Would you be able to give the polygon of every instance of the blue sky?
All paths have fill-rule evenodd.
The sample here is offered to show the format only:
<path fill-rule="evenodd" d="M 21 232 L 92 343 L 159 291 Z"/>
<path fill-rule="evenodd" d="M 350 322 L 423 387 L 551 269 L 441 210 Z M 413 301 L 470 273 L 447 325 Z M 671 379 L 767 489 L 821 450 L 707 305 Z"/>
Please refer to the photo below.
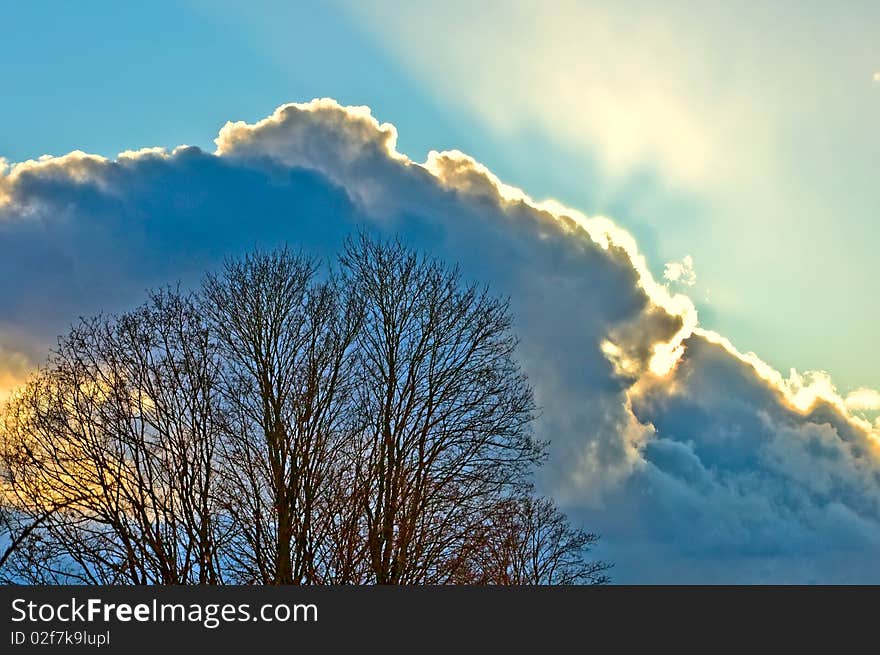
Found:
<path fill-rule="evenodd" d="M 604 535 L 602 555 L 618 562 L 617 581 L 860 581 L 880 579 L 874 555 L 880 544 L 880 352 L 877 348 L 876 254 L 880 243 L 880 78 L 880 6 L 875 3 L 741 3 L 731 10 L 722 3 L 583 2 L 527 3 L 249 2 L 0 2 L 0 34 L 8 60 L 0 70 L 0 174 L 0 277 L 16 282 L 0 288 L 0 398 L 41 359 L 48 344 L 77 316 L 136 303 L 143 288 L 178 279 L 189 282 L 220 259 L 251 244 L 294 240 L 328 254 L 353 225 L 366 223 L 463 264 L 465 271 L 512 296 L 524 363 L 544 411 L 540 430 L 554 445 L 540 484 L 576 518 Z M 16 167 L 13 163 L 78 150 L 108 158 L 62 157 Z M 154 146 L 169 150 L 120 156 L 116 153 Z M 344 105 L 368 105 L 373 117 Z"/>
<path fill-rule="evenodd" d="M 400 67 L 351 24 L 352 18 L 324 3 L 249 3 L 247 12 L 238 3 L 159 1 L 146 4 L 97 1 L 74 3 L 41 0 L 26 3 L 2 0 L 0 33 L 6 52 L 15 53 L 16 64 L 2 67 L 0 80 L 6 100 L 0 110 L 4 127 L 0 133 L 2 156 L 14 161 L 78 149 L 108 156 L 135 147 L 193 144 L 210 149 L 218 128 L 228 120 L 257 120 L 281 103 L 330 96 L 349 104 L 369 104 L 378 115 L 391 114 L 405 136 L 400 147 L 423 153 L 440 143 L 465 147 L 461 135 L 474 129 L 454 120 L 427 97 Z"/>

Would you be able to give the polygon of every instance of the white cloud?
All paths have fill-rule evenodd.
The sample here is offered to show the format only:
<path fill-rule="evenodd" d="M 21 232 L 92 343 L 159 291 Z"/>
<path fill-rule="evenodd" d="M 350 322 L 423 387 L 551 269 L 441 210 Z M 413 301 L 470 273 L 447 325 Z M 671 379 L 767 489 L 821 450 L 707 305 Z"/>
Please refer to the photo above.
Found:
<path fill-rule="evenodd" d="M 543 411 L 536 430 L 551 441 L 550 459 L 538 481 L 577 518 L 606 536 L 602 556 L 615 560 L 620 581 L 879 581 L 880 568 L 874 556 L 880 541 L 878 428 L 850 411 L 865 404 L 868 389 L 843 400 L 826 374 L 792 372 L 786 378 L 752 353 L 740 353 L 725 337 L 700 328 L 692 301 L 654 279 L 632 236 L 605 217 L 590 217 L 554 201 L 536 201 L 461 152 L 433 152 L 421 164 L 396 151 L 396 129 L 376 121 L 365 107 L 347 108 L 327 99 L 283 107 L 256 124 L 229 123 L 221 130 L 214 155 L 191 148 L 127 152 L 114 161 L 79 153 L 8 166 L 0 181 L 0 276 L 17 282 L 0 288 L 0 322 L 44 342 L 78 315 L 127 306 L 147 287 L 179 279 L 188 284 L 224 256 L 253 246 L 287 240 L 327 255 L 359 224 L 395 234 L 462 266 L 465 276 L 490 282 L 496 291 L 510 295 L 521 344 L 519 354 Z M 684 258 L 676 281 L 688 281 L 693 262 Z"/>
<path fill-rule="evenodd" d="M 852 410 L 880 410 L 880 392 L 867 388 L 860 388 L 846 395 L 845 403 L 847 407 Z"/>
<path fill-rule="evenodd" d="M 697 278 L 693 263 L 693 259 L 691 255 L 687 255 L 680 261 L 675 261 L 667 262 L 664 267 L 663 278 L 670 282 L 677 283 L 686 286 L 691 287 L 695 286 Z"/>

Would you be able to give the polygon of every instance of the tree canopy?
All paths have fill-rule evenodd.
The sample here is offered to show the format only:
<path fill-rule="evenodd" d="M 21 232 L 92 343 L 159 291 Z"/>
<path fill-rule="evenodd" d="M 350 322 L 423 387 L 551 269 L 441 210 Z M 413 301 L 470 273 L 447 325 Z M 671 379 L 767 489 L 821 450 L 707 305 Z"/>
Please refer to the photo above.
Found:
<path fill-rule="evenodd" d="M 563 584 L 606 582 L 609 565 L 587 556 L 599 537 L 573 526 L 549 499 L 536 496 L 530 480 L 547 447 L 532 436 L 536 410 L 530 385 L 515 359 L 516 344 L 508 302 L 481 285 L 464 283 L 458 270 L 392 241 L 377 241 L 363 234 L 347 241 L 334 266 L 324 267 L 310 255 L 285 248 L 250 253 L 207 275 L 199 290 L 161 289 L 133 312 L 83 319 L 59 340 L 44 366 L 4 406 L 0 430 L 5 546 L 0 568 L 4 580 L 34 583 L 134 584 Z"/>

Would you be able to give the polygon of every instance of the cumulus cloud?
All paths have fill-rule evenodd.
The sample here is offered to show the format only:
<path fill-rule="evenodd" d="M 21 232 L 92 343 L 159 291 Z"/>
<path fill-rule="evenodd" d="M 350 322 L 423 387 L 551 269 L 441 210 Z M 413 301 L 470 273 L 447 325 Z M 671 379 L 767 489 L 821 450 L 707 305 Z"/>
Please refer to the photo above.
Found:
<path fill-rule="evenodd" d="M 666 263 L 664 269 L 663 278 L 670 282 L 692 287 L 696 284 L 696 274 L 693 263 L 693 259 L 691 255 L 687 255 L 680 261 L 671 261 Z"/>
<path fill-rule="evenodd" d="M 860 388 L 851 392 L 846 396 L 845 403 L 847 408 L 854 410 L 880 410 L 880 392 L 867 388 Z"/>
<path fill-rule="evenodd" d="M 257 124 L 229 123 L 219 133 L 214 154 L 190 147 L 128 151 L 111 160 L 82 153 L 7 165 L 0 176 L 0 276 L 15 283 L 0 287 L 0 335 L 19 335 L 0 342 L 0 370 L 21 371 L 76 315 L 120 309 L 140 300 L 145 287 L 176 281 L 190 284 L 225 255 L 286 241 L 329 255 L 359 225 L 383 234 L 397 233 L 411 244 L 461 264 L 464 274 L 510 296 L 521 343 L 519 355 L 543 410 L 537 436 L 551 440 L 550 458 L 537 482 L 578 520 L 605 535 L 602 556 L 616 560 L 619 581 L 880 581 L 880 566 L 873 555 L 880 542 L 880 458 L 877 427 L 850 411 L 865 402 L 841 398 L 825 375 L 791 373 L 786 379 L 752 353 L 741 353 L 721 336 L 700 328 L 693 302 L 654 279 L 632 236 L 605 217 L 590 217 L 552 201 L 538 201 L 504 183 L 478 162 L 460 152 L 431 152 L 421 164 L 396 151 L 395 127 L 377 122 L 366 107 L 344 107 L 327 99 L 283 106 Z M 676 281 L 686 284 L 693 264 L 686 257 Z"/>

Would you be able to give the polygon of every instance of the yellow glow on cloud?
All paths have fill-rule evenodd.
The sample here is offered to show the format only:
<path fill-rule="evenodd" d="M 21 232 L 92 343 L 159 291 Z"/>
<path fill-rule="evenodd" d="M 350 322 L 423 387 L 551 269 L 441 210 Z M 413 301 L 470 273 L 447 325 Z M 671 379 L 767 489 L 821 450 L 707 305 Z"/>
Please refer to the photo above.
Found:
<path fill-rule="evenodd" d="M 10 398 L 12 393 L 25 382 L 28 376 L 34 369 L 35 365 L 28 356 L 6 346 L 0 340 L 0 405 Z M 4 335 L 0 334 L 0 339 Z"/>
<path fill-rule="evenodd" d="M 84 181 L 90 178 L 96 166 L 100 166 L 106 164 L 108 160 L 104 157 L 84 152 L 76 150 L 61 156 L 43 155 L 38 158 L 12 164 L 8 174 L 11 182 L 17 177 L 36 170 L 41 170 L 45 173 L 50 172 L 62 173 L 66 176 L 76 181 Z"/>
<path fill-rule="evenodd" d="M 30 174 L 48 177 L 57 176 L 69 179 L 78 183 L 92 182 L 101 183 L 100 173 L 109 165 L 122 164 L 143 158 L 168 158 L 192 146 L 180 145 L 169 152 L 165 147 L 148 147 L 120 152 L 115 160 L 78 150 L 60 156 L 46 155 L 20 162 L 12 162 L 0 156 L 0 207 L 12 201 L 11 189 L 21 177 Z"/>
<path fill-rule="evenodd" d="M 639 250 L 635 238 L 627 231 L 604 216 L 588 217 L 579 211 L 568 207 L 553 199 L 536 201 L 519 188 L 503 183 L 487 168 L 469 156 L 457 151 L 436 152 L 432 151 L 422 166 L 436 177 L 445 186 L 471 192 L 480 180 L 488 181 L 502 200 L 508 203 L 523 203 L 550 214 L 564 227 L 567 218 L 585 231 L 594 242 L 604 248 L 617 247 L 625 251 L 638 274 L 640 284 L 654 304 L 682 319 L 682 328 L 668 343 L 653 344 L 654 355 L 649 365 L 651 372 L 661 376 L 669 373 L 684 351 L 680 343 L 691 334 L 698 322 L 697 311 L 690 298 L 682 294 L 672 294 L 666 286 L 657 282 L 650 271 L 644 256 Z M 475 174 L 477 180 L 473 181 L 467 176 Z M 450 169 L 454 169 L 457 175 L 450 175 Z"/>
<path fill-rule="evenodd" d="M 606 339 L 600 345 L 600 349 L 605 356 L 614 366 L 616 372 L 620 375 L 628 376 L 637 375 L 639 372 L 639 362 L 627 357 L 622 348 L 611 341 Z"/>
<path fill-rule="evenodd" d="M 130 150 L 126 150 L 118 154 L 118 160 L 129 159 L 138 159 L 144 157 L 167 157 L 168 155 L 167 149 L 163 147 L 145 147 L 140 149 Z"/>
<path fill-rule="evenodd" d="M 823 371 L 808 371 L 801 373 L 792 368 L 787 378 L 752 352 L 742 353 L 726 338 L 713 331 L 697 328 L 693 332 L 713 343 L 720 345 L 739 360 L 753 367 L 758 376 L 780 391 L 785 402 L 792 408 L 802 413 L 808 412 L 820 401 L 827 402 L 837 408 L 839 412 L 851 422 L 880 440 L 880 418 L 873 424 L 869 421 L 852 413 L 852 410 L 880 408 L 880 393 L 871 389 L 860 389 L 850 394 L 844 399 L 837 390 L 829 374 Z"/>

